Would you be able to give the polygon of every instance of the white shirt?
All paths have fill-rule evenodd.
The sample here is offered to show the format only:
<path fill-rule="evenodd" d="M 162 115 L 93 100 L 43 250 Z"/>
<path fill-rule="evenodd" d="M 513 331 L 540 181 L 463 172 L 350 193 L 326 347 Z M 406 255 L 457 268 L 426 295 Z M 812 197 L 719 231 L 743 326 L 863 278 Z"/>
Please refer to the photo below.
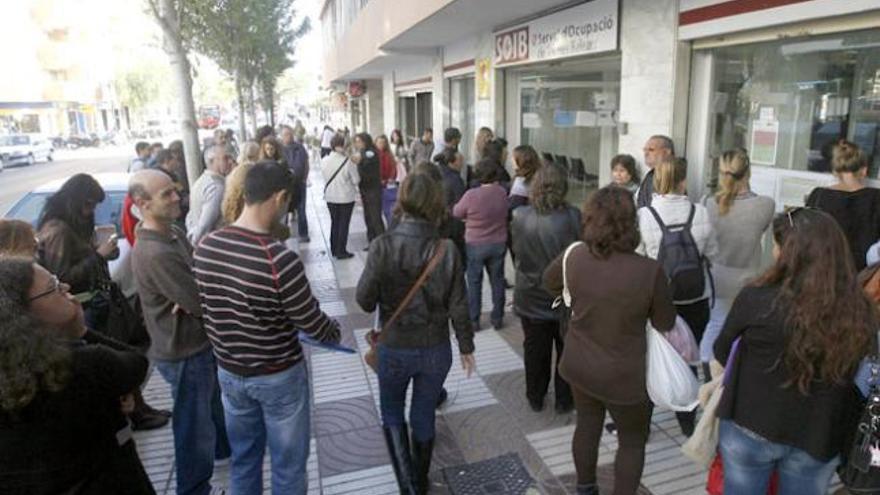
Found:
<path fill-rule="evenodd" d="M 357 165 L 349 158 L 335 150 L 321 160 L 321 172 L 326 187 L 324 195 L 326 203 L 338 203 L 342 204 L 354 202 L 358 195 L 358 185 L 360 178 L 357 169 Z M 340 171 L 332 181 L 328 183 L 333 176 L 340 167 L 343 167 Z M 347 159 L 347 163 L 343 166 L 343 162 Z"/>
<path fill-rule="evenodd" d="M 321 148 L 331 148 L 331 141 L 335 133 L 331 130 L 325 128 L 322 135 L 321 142 Z"/>
<path fill-rule="evenodd" d="M 651 205 L 657 212 L 663 222 L 667 225 L 682 224 L 687 221 L 692 205 L 695 209 L 691 229 L 691 234 L 701 255 L 710 259 L 715 258 L 718 252 L 717 240 L 706 208 L 700 204 L 694 205 L 686 195 L 662 195 L 654 193 Z M 658 257 L 662 236 L 662 231 L 656 220 L 646 206 L 638 209 L 638 216 L 641 241 L 636 252 L 654 259 Z M 711 285 L 708 279 L 709 275 L 707 270 L 705 289 L 703 296 L 691 301 L 673 301 L 678 304 L 685 304 L 702 300 L 711 296 Z"/>

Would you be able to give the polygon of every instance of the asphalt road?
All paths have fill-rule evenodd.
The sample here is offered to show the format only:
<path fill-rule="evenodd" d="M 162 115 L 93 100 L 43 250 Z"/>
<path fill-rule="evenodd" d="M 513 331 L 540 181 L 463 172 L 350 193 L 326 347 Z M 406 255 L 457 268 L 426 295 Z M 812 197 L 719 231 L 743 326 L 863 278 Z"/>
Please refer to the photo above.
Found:
<path fill-rule="evenodd" d="M 6 213 L 8 209 L 26 193 L 43 184 L 56 179 L 68 177 L 74 174 L 79 173 L 125 172 L 133 154 L 132 146 L 91 148 L 84 148 L 76 150 L 56 150 L 54 162 L 40 162 L 32 166 L 19 166 L 7 168 L 0 172 L 0 216 Z"/>

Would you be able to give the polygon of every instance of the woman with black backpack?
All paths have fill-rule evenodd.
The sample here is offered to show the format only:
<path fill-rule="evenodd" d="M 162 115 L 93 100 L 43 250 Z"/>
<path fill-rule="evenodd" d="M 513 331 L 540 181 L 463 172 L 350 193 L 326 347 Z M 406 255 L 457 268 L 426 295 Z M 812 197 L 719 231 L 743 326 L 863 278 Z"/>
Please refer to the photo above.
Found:
<path fill-rule="evenodd" d="M 710 317 L 710 300 L 713 291 L 708 259 L 717 255 L 718 247 L 708 212 L 704 206 L 691 202 L 686 193 L 687 163 L 682 158 L 668 157 L 655 167 L 653 180 L 654 190 L 652 205 L 638 209 L 639 228 L 641 233 L 641 242 L 637 252 L 658 260 L 666 272 L 677 313 L 688 325 L 699 343 Z M 682 432 L 689 437 L 693 432 L 695 424 L 695 411 L 676 413 Z"/>

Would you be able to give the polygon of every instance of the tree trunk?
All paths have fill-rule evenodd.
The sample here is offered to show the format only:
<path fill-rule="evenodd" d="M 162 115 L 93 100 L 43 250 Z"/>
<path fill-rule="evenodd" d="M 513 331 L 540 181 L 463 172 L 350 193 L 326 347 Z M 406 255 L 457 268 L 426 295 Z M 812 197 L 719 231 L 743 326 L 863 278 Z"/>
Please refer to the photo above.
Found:
<path fill-rule="evenodd" d="M 259 126 L 258 123 L 256 111 L 256 100 L 254 92 L 253 82 L 249 82 L 247 86 L 248 110 L 249 116 L 251 120 L 253 127 L 254 136 L 256 136 L 256 132 Z"/>
<path fill-rule="evenodd" d="M 239 115 L 239 124 L 240 142 L 243 143 L 248 140 L 246 120 L 245 103 L 244 93 L 240 77 L 236 75 L 235 80 L 237 98 Z"/>
<path fill-rule="evenodd" d="M 159 20 L 163 30 L 166 51 L 169 55 L 170 63 L 172 67 L 172 76 L 178 99 L 178 116 L 181 126 L 181 135 L 183 143 L 187 174 L 190 187 L 192 187 L 202 172 L 202 162 L 196 122 L 196 114 L 192 91 L 191 67 L 185 50 L 180 39 L 180 33 L 174 31 L 173 26 L 179 26 L 178 15 L 174 0 L 161 0 L 161 6 L 163 21 Z"/>

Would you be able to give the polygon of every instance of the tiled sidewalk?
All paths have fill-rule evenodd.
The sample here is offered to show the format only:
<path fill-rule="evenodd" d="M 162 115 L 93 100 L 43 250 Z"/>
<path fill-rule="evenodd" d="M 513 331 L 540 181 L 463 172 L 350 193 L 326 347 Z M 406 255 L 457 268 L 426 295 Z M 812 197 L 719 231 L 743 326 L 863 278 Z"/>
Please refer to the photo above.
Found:
<path fill-rule="evenodd" d="M 533 413 L 526 403 L 522 350 L 522 335 L 519 322 L 508 309 L 503 331 L 483 330 L 476 335 L 477 374 L 466 379 L 456 359 L 446 383 L 450 398 L 437 416 L 437 438 L 432 469 L 432 493 L 448 493 L 440 468 L 478 461 L 513 452 L 518 454 L 536 482 L 533 493 L 572 494 L 575 481 L 571 445 L 575 414 L 556 415 L 552 406 L 552 392 L 548 394 L 547 407 L 542 413 Z M 383 440 L 378 409 L 378 389 L 375 375 L 364 365 L 361 356 L 319 351 L 309 354 L 312 391 L 312 444 L 308 469 L 310 494 L 397 494 L 396 485 Z M 343 261 L 336 261 L 328 255 L 330 218 L 321 197 L 320 177 L 313 174 L 308 204 L 311 243 L 301 246 L 290 243 L 302 256 L 312 288 L 325 311 L 339 320 L 344 329 L 342 342 L 366 352 L 363 335 L 372 324 L 373 316 L 362 313 L 354 301 L 354 290 L 365 260 L 366 235 L 359 207 L 353 218 L 349 249 L 357 257 Z M 654 494 L 702 494 L 707 473 L 682 456 L 678 448 L 684 439 L 672 412 L 657 410 L 654 414 L 643 480 L 644 486 Z M 142 460 L 159 494 L 174 493 L 173 445 L 171 427 L 135 434 Z M 616 437 L 607 434 L 602 440 L 600 460 L 600 480 L 609 494 Z M 171 408 L 168 385 L 154 372 L 144 395 L 154 407 Z M 221 490 L 228 484 L 228 462 L 215 468 L 214 485 Z M 267 453 L 264 475 L 266 494 L 270 489 Z"/>

